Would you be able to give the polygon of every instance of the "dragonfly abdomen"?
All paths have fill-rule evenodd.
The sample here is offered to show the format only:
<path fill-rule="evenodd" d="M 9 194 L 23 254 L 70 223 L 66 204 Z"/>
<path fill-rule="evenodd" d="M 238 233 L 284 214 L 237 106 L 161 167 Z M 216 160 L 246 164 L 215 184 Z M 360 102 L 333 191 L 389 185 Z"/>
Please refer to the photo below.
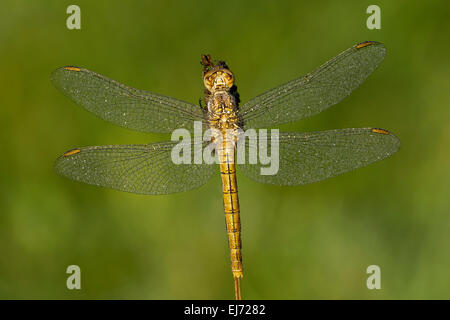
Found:
<path fill-rule="evenodd" d="M 241 248 L 241 234 L 240 213 L 236 174 L 234 141 L 223 141 L 222 148 L 218 148 L 222 186 L 227 235 L 230 253 L 233 277 L 239 279 L 243 277 L 243 270 Z"/>

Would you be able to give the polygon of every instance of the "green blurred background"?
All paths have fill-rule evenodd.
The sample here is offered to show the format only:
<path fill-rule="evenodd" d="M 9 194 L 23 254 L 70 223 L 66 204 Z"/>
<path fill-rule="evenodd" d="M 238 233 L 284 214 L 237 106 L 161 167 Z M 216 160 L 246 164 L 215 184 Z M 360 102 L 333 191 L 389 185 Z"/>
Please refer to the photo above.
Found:
<path fill-rule="evenodd" d="M 449 84 L 450 58 L 448 8 L 443 1 L 376 1 L 381 8 L 381 30 L 368 30 L 366 9 L 372 1 L 171 1 L 76 1 L 81 8 L 82 30 L 67 30 L 66 23 L 68 1 L 15 1 L 2 1 L 0 16 L 0 108 L 2 145 L 1 149 L 0 220 L 0 298 L 40 298 L 89 299 L 108 298 L 161 299 L 232 299 L 234 295 L 218 173 L 208 184 L 197 190 L 168 196 L 142 196 L 82 184 L 57 176 L 52 170 L 54 159 L 74 146 L 139 143 L 168 140 L 169 136 L 133 132 L 105 122 L 74 104 L 51 85 L 49 75 L 55 68 L 66 65 L 83 66 L 129 85 L 196 103 L 203 93 L 199 60 L 202 52 L 226 60 L 236 76 L 242 102 L 266 90 L 310 71 L 353 44 L 366 40 L 382 41 L 387 47 L 387 57 L 380 67 L 360 88 L 338 105 L 321 114 L 281 129 L 302 131 L 354 127 L 381 127 L 393 131 L 402 141 L 401 150 L 391 158 L 347 174 L 311 185 L 296 187 L 281 187 L 259 184 L 238 175 L 242 216 L 244 269 L 243 297 L 247 299 L 389 299 L 450 298 L 450 206 L 449 202 L 450 160 Z M 82 291 L 66 289 L 66 267 L 72 264 L 80 265 L 82 274 Z M 368 290 L 366 268 L 373 264 L 381 266 L 381 290 Z"/>

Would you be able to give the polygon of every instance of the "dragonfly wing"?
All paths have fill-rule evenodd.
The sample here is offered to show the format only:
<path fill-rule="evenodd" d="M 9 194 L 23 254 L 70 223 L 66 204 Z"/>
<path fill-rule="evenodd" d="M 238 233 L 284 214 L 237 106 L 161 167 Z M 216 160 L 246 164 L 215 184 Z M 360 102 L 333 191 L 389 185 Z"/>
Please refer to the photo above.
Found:
<path fill-rule="evenodd" d="M 64 67 L 55 70 L 51 76 L 51 80 L 56 88 L 76 103 L 103 119 L 120 126 L 140 131 L 160 133 L 169 133 L 178 128 L 192 129 L 194 120 L 205 122 L 202 108 L 193 104 L 147 91 L 132 88 L 89 70 L 76 67 Z"/>
<path fill-rule="evenodd" d="M 267 148 L 258 148 L 271 155 L 277 146 L 279 152 L 278 172 L 272 175 L 261 175 L 261 167 L 267 168 L 267 165 L 245 163 L 239 166 L 244 174 L 250 178 L 259 182 L 278 185 L 301 185 L 323 180 L 367 165 L 390 156 L 400 148 L 400 141 L 395 135 L 383 129 L 367 128 L 357 128 L 305 133 L 279 133 L 278 143 L 270 137 L 264 140 L 260 138 L 259 142 L 267 143 Z M 251 151 L 255 152 L 255 145 L 249 139 L 245 143 L 246 154 Z"/>
<path fill-rule="evenodd" d="M 292 122 L 314 115 L 341 101 L 362 83 L 377 67 L 384 58 L 386 49 L 382 43 L 367 41 L 351 47 L 323 65 L 313 72 L 279 86 L 250 100 L 240 107 L 239 114 L 245 128 L 258 128 L 271 127 L 285 123 Z"/>
<path fill-rule="evenodd" d="M 162 142 L 143 145 L 115 145 L 82 147 L 68 151 L 57 159 L 54 166 L 56 173 L 74 180 L 94 185 L 102 186 L 133 193 L 144 194 L 167 194 L 185 191 L 199 187 L 206 183 L 213 173 L 215 166 L 206 164 L 175 164 L 171 155 L 173 148 L 179 142 Z M 189 144 L 191 148 L 190 155 L 192 159 L 195 151 L 194 144 Z"/>

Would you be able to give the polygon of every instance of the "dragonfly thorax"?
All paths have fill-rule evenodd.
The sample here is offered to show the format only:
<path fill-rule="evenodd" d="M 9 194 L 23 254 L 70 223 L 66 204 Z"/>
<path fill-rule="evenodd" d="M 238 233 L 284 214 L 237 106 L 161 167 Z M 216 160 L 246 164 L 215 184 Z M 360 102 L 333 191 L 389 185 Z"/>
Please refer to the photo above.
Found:
<path fill-rule="evenodd" d="M 207 96 L 208 117 L 209 119 L 210 127 L 221 130 L 226 129 L 237 129 L 236 101 L 234 96 L 230 92 L 226 91 L 219 91 L 217 92 L 213 92 Z"/>

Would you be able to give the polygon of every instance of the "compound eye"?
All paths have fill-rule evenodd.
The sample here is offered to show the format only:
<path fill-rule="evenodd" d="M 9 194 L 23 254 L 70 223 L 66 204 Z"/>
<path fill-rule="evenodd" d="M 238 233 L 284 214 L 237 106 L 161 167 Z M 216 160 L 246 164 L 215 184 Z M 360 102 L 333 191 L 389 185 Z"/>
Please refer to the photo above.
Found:
<path fill-rule="evenodd" d="M 210 90 L 211 90 L 211 89 L 213 85 L 214 79 L 213 75 L 209 75 L 211 76 L 206 76 L 204 79 L 204 83 L 207 89 Z"/>
<path fill-rule="evenodd" d="M 227 86 L 231 88 L 233 86 L 234 82 L 234 78 L 232 74 L 228 73 L 225 74 L 225 79 L 227 82 Z"/>

